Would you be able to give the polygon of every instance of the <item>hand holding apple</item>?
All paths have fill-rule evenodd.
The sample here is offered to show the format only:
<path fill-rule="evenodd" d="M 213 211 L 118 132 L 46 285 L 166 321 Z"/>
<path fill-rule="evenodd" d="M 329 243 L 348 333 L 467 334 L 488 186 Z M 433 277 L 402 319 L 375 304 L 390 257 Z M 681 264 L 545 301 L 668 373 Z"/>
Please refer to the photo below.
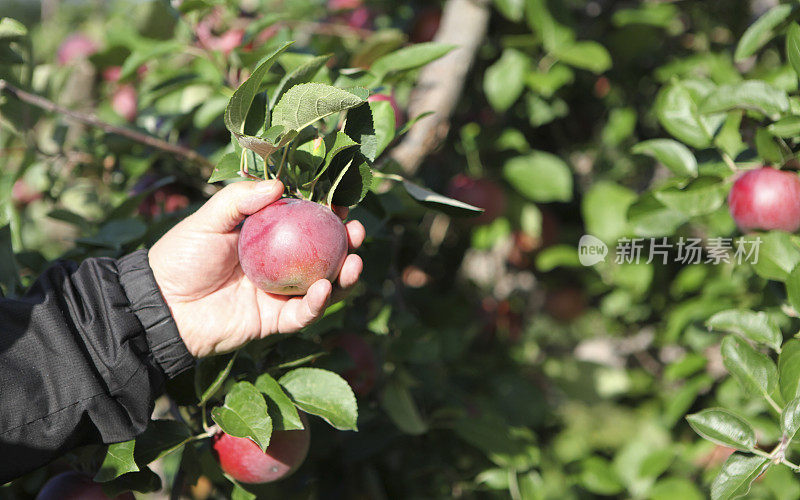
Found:
<path fill-rule="evenodd" d="M 332 284 L 328 279 L 317 279 L 303 296 L 276 295 L 260 289 L 246 276 L 239 259 L 238 248 L 240 236 L 239 223 L 279 199 L 284 189 L 282 183 L 275 181 L 234 183 L 221 190 L 196 212 L 178 224 L 150 249 L 149 258 L 156 280 L 177 324 L 181 336 L 190 351 L 196 358 L 235 350 L 248 342 L 271 334 L 296 332 L 321 316 L 331 296 Z M 347 255 L 338 275 L 338 285 L 346 290 L 356 284 L 362 268 L 362 260 L 356 255 Z M 349 248 L 358 248 L 366 235 L 360 222 L 351 221 L 345 225 Z"/>

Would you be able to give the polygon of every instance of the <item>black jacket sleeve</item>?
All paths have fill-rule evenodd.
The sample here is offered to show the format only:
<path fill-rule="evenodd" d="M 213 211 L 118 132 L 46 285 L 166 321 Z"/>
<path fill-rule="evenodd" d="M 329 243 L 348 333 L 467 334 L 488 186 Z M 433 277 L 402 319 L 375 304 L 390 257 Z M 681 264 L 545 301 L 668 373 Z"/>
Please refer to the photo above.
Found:
<path fill-rule="evenodd" d="M 156 398 L 161 392 L 164 382 L 192 365 L 193 360 L 183 343 L 150 269 L 145 249 L 117 260 L 106 258 L 88 259 L 79 265 L 61 262 L 48 269 L 21 299 L 0 299 L 0 485 L 47 463 L 72 448 L 90 443 L 110 443 L 130 440 L 146 428 Z"/>

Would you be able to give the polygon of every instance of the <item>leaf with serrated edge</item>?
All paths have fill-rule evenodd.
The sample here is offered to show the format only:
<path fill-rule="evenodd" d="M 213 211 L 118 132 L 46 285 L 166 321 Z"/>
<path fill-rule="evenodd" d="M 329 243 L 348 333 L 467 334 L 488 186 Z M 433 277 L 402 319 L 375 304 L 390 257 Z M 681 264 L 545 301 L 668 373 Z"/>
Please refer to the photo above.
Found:
<path fill-rule="evenodd" d="M 726 500 L 740 497 L 748 493 L 752 482 L 769 466 L 770 462 L 768 458 L 764 458 L 756 455 L 746 455 L 738 452 L 731 455 L 723 465 L 721 470 L 711 486 L 711 496 L 712 500 Z"/>
<path fill-rule="evenodd" d="M 720 445 L 745 451 L 752 450 L 756 444 L 755 432 L 747 421 L 727 410 L 721 408 L 705 409 L 699 413 L 688 415 L 686 418 L 691 427 L 703 438 Z"/>
<path fill-rule="evenodd" d="M 780 391 L 784 401 L 790 401 L 800 396 L 800 340 L 795 339 L 791 339 L 783 345 L 778 361 Z"/>
<path fill-rule="evenodd" d="M 229 153 L 224 155 L 213 169 L 211 177 L 208 179 L 208 183 L 212 183 L 220 181 L 239 177 L 240 165 L 240 156 L 234 153 Z"/>
<path fill-rule="evenodd" d="M 795 398 L 786 405 L 781 414 L 781 430 L 783 434 L 789 441 L 793 440 L 797 432 L 800 428 L 800 398 Z"/>
<path fill-rule="evenodd" d="M 234 353 L 225 361 L 225 356 L 221 356 L 210 358 L 206 358 L 199 363 L 195 375 L 195 390 L 199 401 L 197 405 L 204 405 L 210 398 L 214 396 L 221 387 L 228 376 L 238 353 Z M 214 378 L 204 388 L 203 385 L 206 380 L 204 376 L 209 370 L 213 373 L 216 372 Z M 225 362 L 220 370 L 219 362 Z"/>
<path fill-rule="evenodd" d="M 745 341 L 737 337 L 728 335 L 724 338 L 721 345 L 721 351 L 724 367 L 736 378 L 747 393 L 756 396 L 769 396 L 777 386 L 778 376 L 775 364 L 765 355 L 755 350 Z"/>
<path fill-rule="evenodd" d="M 106 455 L 100 469 L 94 477 L 94 480 L 98 482 L 108 482 L 126 473 L 140 470 L 134 459 L 134 454 L 135 440 L 131 440 L 124 442 L 109 445 Z"/>
<path fill-rule="evenodd" d="M 308 83 L 294 86 L 285 93 L 273 110 L 272 126 L 282 125 L 288 130 L 298 131 L 326 117 L 353 107 L 366 101 L 350 91 L 319 83 Z"/>
<path fill-rule="evenodd" d="M 789 5 L 777 5 L 764 14 L 745 30 L 739 41 L 734 54 L 735 61 L 739 62 L 752 55 L 772 39 L 776 34 L 775 28 L 788 18 L 793 10 L 793 6 Z"/>
<path fill-rule="evenodd" d="M 335 373 L 317 368 L 298 368 L 287 373 L 280 378 L 279 382 L 290 395 L 297 406 L 305 412 L 321 417 L 338 430 L 357 430 L 357 405 L 355 397 L 347 382 Z"/>
<path fill-rule="evenodd" d="M 642 154 L 652 157 L 664 165 L 677 175 L 690 175 L 694 177 L 698 176 L 698 169 L 697 160 L 689 149 L 679 142 L 669 139 L 655 139 L 641 142 L 634 146 L 631 151 L 635 154 Z"/>
<path fill-rule="evenodd" d="M 272 66 L 277 59 L 279 55 L 291 46 L 293 42 L 287 42 L 265 58 L 247 80 L 239 86 L 230 99 L 225 111 L 224 120 L 226 126 L 230 132 L 237 134 L 242 134 L 244 130 L 244 126 L 246 118 L 255 95 L 259 90 L 263 79 L 267 72 Z"/>
<path fill-rule="evenodd" d="M 304 427 L 296 408 L 293 402 L 286 394 L 277 381 L 268 374 L 264 373 L 258 377 L 254 385 L 260 391 L 267 397 L 267 402 L 272 420 L 274 430 L 296 430 L 303 429 Z"/>
<path fill-rule="evenodd" d="M 755 312 L 747 310 L 726 310 L 715 314 L 707 321 L 707 325 L 710 329 L 714 329 L 733 333 L 749 339 L 755 342 L 764 344 L 779 352 L 782 341 L 783 340 L 780 330 L 770 322 L 769 317 L 763 312 Z"/>
<path fill-rule="evenodd" d="M 286 89 L 298 84 L 307 83 L 327 62 L 331 58 L 333 54 L 328 54 L 312 58 L 285 75 L 278 84 L 270 102 L 269 108 L 273 109 L 284 93 Z"/>
<path fill-rule="evenodd" d="M 259 445 L 263 452 L 269 444 L 272 429 L 272 425 L 266 402 L 262 394 L 252 383 L 242 381 L 234 385 L 226 396 L 224 406 L 214 408 L 211 414 L 213 419 L 222 429 L 226 433 L 236 437 L 249 438 Z"/>

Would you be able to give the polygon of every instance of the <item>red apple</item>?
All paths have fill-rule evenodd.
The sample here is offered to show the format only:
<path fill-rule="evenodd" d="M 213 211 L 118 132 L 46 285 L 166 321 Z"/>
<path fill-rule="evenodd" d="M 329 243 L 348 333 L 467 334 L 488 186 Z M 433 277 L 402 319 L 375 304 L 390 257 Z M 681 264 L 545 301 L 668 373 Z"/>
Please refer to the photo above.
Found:
<path fill-rule="evenodd" d="M 138 95 L 134 86 L 130 84 L 124 84 L 117 88 L 112 95 L 111 105 L 113 110 L 127 121 L 130 122 L 134 121 L 138 113 Z"/>
<path fill-rule="evenodd" d="M 503 189 L 490 179 L 484 178 L 475 179 L 463 174 L 459 174 L 450 181 L 447 192 L 450 197 L 485 210 L 481 215 L 466 220 L 476 225 L 482 225 L 490 223 L 505 212 L 506 206 L 506 198 Z"/>
<path fill-rule="evenodd" d="M 109 500 L 109 497 L 103 492 L 100 484 L 95 482 L 88 476 L 74 471 L 70 471 L 55 476 L 47 482 L 36 497 L 36 500 Z M 116 496 L 114 500 L 135 500 L 134 496 L 130 491 Z"/>
<path fill-rule="evenodd" d="M 794 173 L 779 170 L 768 167 L 763 167 L 745 173 L 738 177 L 731 188 L 728 198 L 729 210 L 734 220 L 741 230 L 745 232 L 756 230 L 782 230 L 788 232 L 796 232 L 800 227 L 800 177 Z"/>
<path fill-rule="evenodd" d="M 379 94 L 373 94 L 368 97 L 368 102 L 375 102 L 384 101 L 389 102 L 393 110 L 395 118 L 395 125 L 396 129 L 399 129 L 405 121 L 403 112 L 400 108 L 395 98 L 393 93 L 390 95 L 383 94 L 377 93 Z"/>
<path fill-rule="evenodd" d="M 378 364 L 374 350 L 361 336 L 350 333 L 346 333 L 338 336 L 334 341 L 333 345 L 340 348 L 346 352 L 354 365 L 341 375 L 349 384 L 355 393 L 361 396 L 364 396 L 371 392 L 375 385 L 378 377 Z"/>
<path fill-rule="evenodd" d="M 73 61 L 86 58 L 97 52 L 98 48 L 97 44 L 86 36 L 80 33 L 75 33 L 70 35 L 62 42 L 57 51 L 57 60 L 60 65 L 66 65 Z"/>
<path fill-rule="evenodd" d="M 420 11 L 415 20 L 411 29 L 410 40 L 414 43 L 422 43 L 432 41 L 438 31 L 441 20 L 442 13 L 440 8 L 435 7 L 429 7 Z"/>
<path fill-rule="evenodd" d="M 234 437 L 223 432 L 216 434 L 213 439 L 213 448 L 218 461 L 223 471 L 241 483 L 254 484 L 268 483 L 285 478 L 297 470 L 306 458 L 310 443 L 310 433 L 306 418 L 301 414 L 305 429 L 300 430 L 282 431 L 273 431 L 269 445 L 264 453 L 251 439 Z"/>
<path fill-rule="evenodd" d="M 241 229 L 238 248 L 240 262 L 246 276 L 259 288 L 270 293 L 286 295 L 303 295 L 313 283 L 323 278 L 332 281 L 337 277 L 346 257 L 348 248 L 346 231 L 343 223 L 328 207 L 306 200 L 283 198 L 247 218 Z"/>

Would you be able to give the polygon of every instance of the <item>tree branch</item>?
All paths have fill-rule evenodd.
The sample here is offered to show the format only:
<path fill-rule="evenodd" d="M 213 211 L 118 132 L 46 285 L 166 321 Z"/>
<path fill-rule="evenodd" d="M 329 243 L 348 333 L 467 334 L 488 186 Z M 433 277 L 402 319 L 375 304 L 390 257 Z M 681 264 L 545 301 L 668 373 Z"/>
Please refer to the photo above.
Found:
<path fill-rule="evenodd" d="M 461 95 L 468 72 L 474 61 L 478 49 L 482 44 L 487 32 L 490 14 L 489 0 L 448 0 L 445 5 L 439 30 L 434 40 L 437 42 L 455 44 L 457 48 L 444 57 L 428 65 L 421 71 L 416 88 L 412 93 L 408 114 L 413 117 L 425 112 L 432 111 L 433 115 L 421 120 L 413 126 L 401 143 L 392 150 L 391 157 L 401 165 L 406 175 L 414 175 L 425 157 L 439 146 L 444 140 L 449 132 L 451 116 Z"/>
<path fill-rule="evenodd" d="M 22 101 L 47 111 L 58 113 L 78 122 L 99 128 L 108 133 L 113 133 L 160 150 L 172 153 L 197 163 L 205 169 L 209 170 L 213 169 L 213 164 L 206 158 L 191 149 L 167 142 L 157 137 L 134 130 L 130 128 L 117 126 L 103 121 L 93 115 L 65 108 L 41 96 L 24 91 L 10 84 L 6 80 L 0 79 L 0 93 L 5 91 Z"/>

